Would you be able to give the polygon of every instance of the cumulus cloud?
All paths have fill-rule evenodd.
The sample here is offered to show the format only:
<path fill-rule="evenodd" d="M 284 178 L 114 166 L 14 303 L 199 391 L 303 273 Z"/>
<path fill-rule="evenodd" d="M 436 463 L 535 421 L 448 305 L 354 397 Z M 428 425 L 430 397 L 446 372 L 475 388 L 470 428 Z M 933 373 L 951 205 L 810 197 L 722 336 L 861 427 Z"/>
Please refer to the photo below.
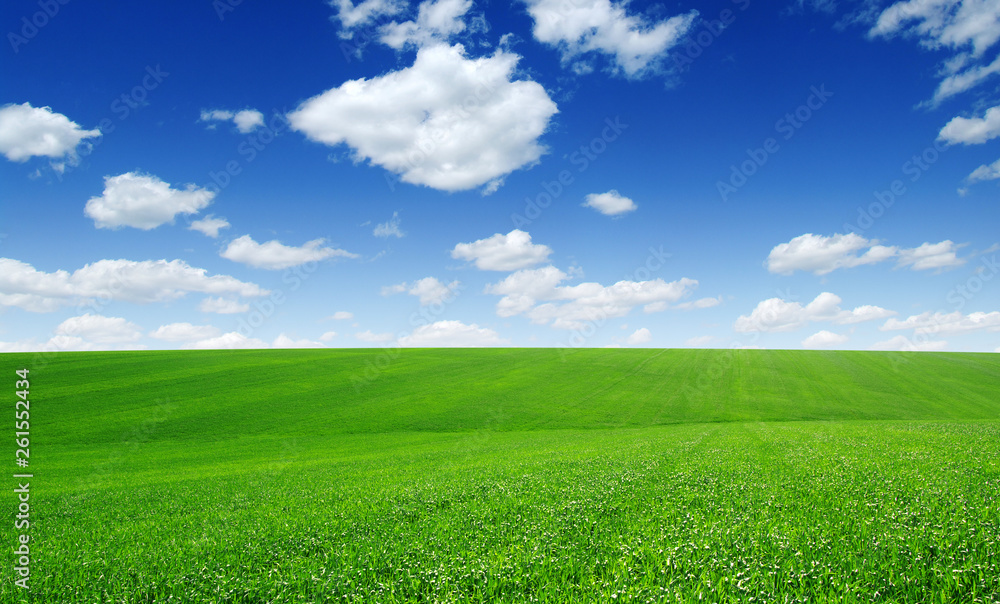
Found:
<path fill-rule="evenodd" d="M 54 334 L 80 338 L 98 344 L 116 344 L 134 342 L 141 338 L 141 329 L 137 325 L 119 317 L 109 317 L 87 313 L 83 315 L 69 318 L 62 322 L 55 330 Z"/>
<path fill-rule="evenodd" d="M 636 306 L 675 302 L 689 295 L 697 286 L 697 281 L 686 278 L 667 283 L 661 279 L 642 281 L 621 281 L 609 286 L 591 282 L 570 286 L 559 285 L 570 276 L 551 265 L 538 269 L 525 269 L 513 273 L 500 282 L 487 286 L 485 292 L 503 296 L 497 304 L 497 314 L 503 318 L 523 314 L 536 324 L 551 324 L 554 328 L 571 329 L 581 329 L 586 322 L 600 322 L 608 318 L 625 316 Z"/>
<path fill-rule="evenodd" d="M 199 305 L 199 310 L 203 312 L 221 314 L 236 314 L 250 311 L 250 305 L 247 303 L 242 303 L 237 300 L 227 299 L 219 297 L 209 297 L 202 300 Z"/>
<path fill-rule="evenodd" d="M 213 238 L 217 238 L 220 230 L 231 226 L 229 222 L 223 218 L 215 218 L 212 214 L 203 219 L 191 222 L 188 230 L 195 230 Z"/>
<path fill-rule="evenodd" d="M 914 340 L 902 335 L 898 335 L 888 340 L 877 342 L 868 348 L 871 350 L 884 351 L 935 351 L 944 350 L 947 346 L 947 342 L 938 340 L 924 340 L 926 339 Z"/>
<path fill-rule="evenodd" d="M 322 238 L 306 242 L 302 247 L 286 246 L 275 240 L 262 243 L 258 243 L 248 234 L 232 241 L 228 245 L 219 255 L 224 258 L 256 268 L 271 270 L 279 270 L 308 263 L 336 257 L 357 258 L 357 255 L 344 250 L 321 246 L 326 241 Z"/>
<path fill-rule="evenodd" d="M 340 21 L 344 29 L 341 33 L 341 37 L 348 38 L 352 37 L 354 28 L 367 25 L 376 20 L 403 12 L 406 3 L 398 0 L 364 0 L 356 4 L 349 0 L 332 0 L 328 3 L 337 10 L 336 19 Z"/>
<path fill-rule="evenodd" d="M 982 118 L 976 117 L 968 118 L 956 117 L 949 121 L 940 131 L 938 138 L 950 144 L 981 144 L 1000 136 L 1000 105 L 988 109 Z"/>
<path fill-rule="evenodd" d="M 34 155 L 57 159 L 65 157 L 75 158 L 75 150 L 82 140 L 101 136 L 99 129 L 85 130 L 62 114 L 54 112 L 48 107 L 33 107 L 27 102 L 20 105 L 8 104 L 0 108 L 0 151 L 9 161 L 24 162 Z"/>
<path fill-rule="evenodd" d="M 64 270 L 49 272 L 39 271 L 29 264 L 8 258 L 0 258 L 0 306 L 15 306 L 34 312 L 48 312 L 73 304 L 84 304 L 98 300 L 118 300 L 143 304 L 179 299 L 189 292 L 212 294 L 225 294 L 249 297 L 263 296 L 270 293 L 255 284 L 243 282 L 227 275 L 208 275 L 207 270 L 190 266 L 182 260 L 149 260 L 145 261 L 115 260 L 101 260 L 87 265 L 71 273 Z"/>
<path fill-rule="evenodd" d="M 925 243 L 916 248 L 900 250 L 898 266 L 908 266 L 914 270 L 940 269 L 957 267 L 965 263 L 966 259 L 957 257 L 958 246 L 948 239 L 937 244 Z"/>
<path fill-rule="evenodd" d="M 776 246 L 771 251 L 766 262 L 769 272 L 788 275 L 797 270 L 813 272 L 818 275 L 823 275 L 839 268 L 847 268 L 884 261 L 895 256 L 898 248 L 883 246 L 853 233 L 843 234 L 835 234 L 829 237 L 808 233 Z M 862 250 L 866 250 L 862 255 L 857 254 Z"/>
<path fill-rule="evenodd" d="M 879 320 L 896 315 L 898 313 L 873 305 L 865 305 L 854 308 L 852 311 L 843 311 L 836 317 L 835 322 L 838 324 L 853 324 L 875 320 Z"/>
<path fill-rule="evenodd" d="M 205 339 L 184 346 L 185 349 L 259 349 L 268 348 L 268 345 L 263 341 L 256 338 L 247 337 L 238 332 L 229 332 L 219 336 Z"/>
<path fill-rule="evenodd" d="M 630 345 L 638 345 L 650 342 L 652 338 L 650 330 L 647 328 L 641 328 L 636 330 L 627 338 L 626 343 Z"/>
<path fill-rule="evenodd" d="M 197 326 L 187 322 L 180 322 L 163 325 L 148 334 L 150 337 L 170 342 L 187 342 L 205 340 L 218 336 L 222 331 L 212 325 L 201 325 Z"/>
<path fill-rule="evenodd" d="M 348 311 L 336 311 L 330 318 L 337 320 L 349 320 L 354 318 L 353 313 Z"/>
<path fill-rule="evenodd" d="M 536 40 L 560 50 L 564 64 L 572 64 L 574 60 L 589 53 L 605 54 L 613 61 L 614 71 L 623 73 L 629 77 L 639 77 L 653 69 L 672 47 L 676 45 L 690 29 L 698 13 L 693 11 L 653 23 L 641 16 L 628 14 L 626 2 L 612 2 L 608 0 L 575 0 L 571 3 L 560 0 L 525 0 L 529 13 L 533 20 L 533 34 Z M 573 66 L 577 72 L 588 72 L 591 68 L 587 63 L 577 63 Z"/>
<path fill-rule="evenodd" d="M 365 160 L 398 175 L 401 181 L 447 191 L 459 191 L 487 185 L 487 192 L 495 189 L 509 172 L 535 164 L 546 150 L 538 141 L 558 108 L 538 82 L 511 79 L 520 56 L 501 50 L 488 57 L 468 59 L 462 46 L 437 44 L 419 49 L 413 66 L 369 79 L 352 80 L 307 100 L 288 116 L 292 128 L 314 141 L 333 146 L 347 144 L 358 161 Z"/>
<path fill-rule="evenodd" d="M 848 341 L 849 337 L 845 335 L 833 333 L 826 330 L 822 330 L 804 339 L 801 343 L 803 348 L 819 348 L 841 344 Z"/>
<path fill-rule="evenodd" d="M 445 303 L 454 297 L 461 288 L 460 282 L 456 280 L 446 285 L 434 277 L 426 277 L 411 284 L 403 283 L 382 288 L 382 295 L 388 295 L 404 292 L 417 297 L 422 306 Z"/>
<path fill-rule="evenodd" d="M 382 238 L 394 237 L 401 238 L 405 235 L 400 229 L 400 220 L 398 212 L 394 212 L 392 218 L 386 222 L 377 224 L 377 225 L 373 231 L 374 236 Z"/>
<path fill-rule="evenodd" d="M 403 347 L 489 347 L 510 345 L 509 341 L 500 337 L 494 330 L 473 324 L 469 325 L 456 320 L 447 320 L 420 326 L 411 333 L 399 339 L 398 344 Z"/>
<path fill-rule="evenodd" d="M 85 214 L 94 221 L 96 227 L 114 229 L 126 226 L 147 230 L 172 222 L 178 214 L 195 214 L 210 204 L 215 196 L 214 192 L 188 184 L 184 190 L 175 189 L 155 176 L 130 172 L 115 176 L 106 176 L 103 194 L 99 197 L 93 197 L 86 203 Z"/>
<path fill-rule="evenodd" d="M 324 333 L 319 337 L 319 341 L 327 343 L 333 340 L 337 335 L 337 333 L 333 331 L 328 331 Z"/>
<path fill-rule="evenodd" d="M 634 211 L 638 206 L 629 198 L 623 196 L 616 190 L 611 190 L 607 192 L 599 194 L 587 194 L 584 206 L 592 208 L 605 215 L 614 216 Z"/>
<path fill-rule="evenodd" d="M 970 183 L 1000 179 L 1000 159 L 995 162 L 987 165 L 982 165 L 973 171 L 967 178 Z"/>
<path fill-rule="evenodd" d="M 236 126 L 240 133 L 248 133 L 264 125 L 264 117 L 261 111 L 251 109 L 247 109 L 239 111 L 217 110 L 202 110 L 199 121 L 210 122 L 210 128 L 214 128 L 215 122 L 222 121 L 232 121 Z"/>
<path fill-rule="evenodd" d="M 521 269 L 545 262 L 553 251 L 547 245 L 533 244 L 529 233 L 515 229 L 505 235 L 498 233 L 488 238 L 468 243 L 458 243 L 451 252 L 451 258 L 474 262 L 477 268 L 484 270 L 509 271 Z"/>
<path fill-rule="evenodd" d="M 436 42 L 446 41 L 452 36 L 466 30 L 463 18 L 472 6 L 471 0 L 426 0 L 419 5 L 417 19 L 400 23 L 394 22 L 380 27 L 380 42 L 398 50 L 408 45 L 421 46 Z"/>
<path fill-rule="evenodd" d="M 915 248 L 904 248 L 880 245 L 874 240 L 870 240 L 853 233 L 825 236 L 808 233 L 773 247 L 765 263 L 770 273 L 789 275 L 798 270 L 812 272 L 817 275 L 823 275 L 840 268 L 849 268 L 896 259 L 898 267 L 908 267 L 914 270 L 943 269 L 961 265 L 966 261 L 956 256 L 959 246 L 948 240 L 933 244 L 926 242 Z"/>
<path fill-rule="evenodd" d="M 750 315 L 740 315 L 734 325 L 734 330 L 741 333 L 764 332 L 783 332 L 796 330 L 811 322 L 828 321 L 838 324 L 851 324 L 884 318 L 897 313 L 876 306 L 866 305 L 847 311 L 840 308 L 841 298 L 829 292 L 823 292 L 805 306 L 797 302 L 790 302 L 777 297 L 760 302 Z"/>
<path fill-rule="evenodd" d="M 953 334 L 986 331 L 993 332 L 1000 331 L 1000 312 L 974 312 L 966 315 L 959 311 L 948 313 L 927 311 L 901 320 L 897 319 L 890 319 L 878 329 L 884 331 L 905 330 L 912 329 L 918 334 Z"/>

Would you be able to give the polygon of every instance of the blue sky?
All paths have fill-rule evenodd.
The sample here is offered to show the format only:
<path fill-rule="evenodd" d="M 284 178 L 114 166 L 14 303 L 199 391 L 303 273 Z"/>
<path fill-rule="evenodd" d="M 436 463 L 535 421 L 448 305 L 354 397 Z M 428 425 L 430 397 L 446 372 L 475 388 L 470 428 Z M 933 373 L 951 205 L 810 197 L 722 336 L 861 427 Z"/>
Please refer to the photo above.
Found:
<path fill-rule="evenodd" d="M 5 2 L 0 11 L 5 39 L 0 80 L 0 351 L 161 348 L 425 346 L 726 347 L 998 351 L 1000 340 L 998 197 L 1000 174 L 1000 6 L 995 2 L 611 2 L 607 0 L 526 0 L 509 3 L 379 0 L 294 3 L 152 2 L 123 6 L 45 0 Z"/>

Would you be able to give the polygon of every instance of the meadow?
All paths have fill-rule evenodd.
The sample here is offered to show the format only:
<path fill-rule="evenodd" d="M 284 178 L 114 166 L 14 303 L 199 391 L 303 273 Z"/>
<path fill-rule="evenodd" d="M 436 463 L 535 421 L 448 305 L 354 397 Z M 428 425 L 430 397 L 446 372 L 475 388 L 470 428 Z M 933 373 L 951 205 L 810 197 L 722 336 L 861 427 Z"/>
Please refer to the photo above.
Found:
<path fill-rule="evenodd" d="M 410 350 L 203 351 L 0 355 L 13 392 L 16 368 L 31 367 L 32 573 L 29 593 L 14 587 L 11 578 L 0 585 L 0 602 L 93 603 L 554 602 L 1000 602 L 1000 354 L 695 350 L 414 349 Z M 0 535 L 12 558 L 17 531 L 7 522 Z M 8 488 L 8 509 L 17 502 Z"/>

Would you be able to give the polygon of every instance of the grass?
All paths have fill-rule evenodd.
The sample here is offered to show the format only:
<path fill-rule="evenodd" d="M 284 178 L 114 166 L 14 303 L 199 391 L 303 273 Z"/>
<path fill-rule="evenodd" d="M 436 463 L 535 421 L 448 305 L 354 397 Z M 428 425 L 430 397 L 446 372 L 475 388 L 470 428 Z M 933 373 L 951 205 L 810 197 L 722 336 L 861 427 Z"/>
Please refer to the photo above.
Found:
<path fill-rule="evenodd" d="M 31 367 L 33 568 L 30 599 L 7 580 L 0 587 L 0 602 L 660 602 L 1000 602 L 1000 354 L 665 350 L 472 350 L 65 353 L 40 361 L 35 355 L 0 354 L 13 391 L 14 368 Z M 15 530 L 6 522 L 0 536 L 13 549 Z"/>

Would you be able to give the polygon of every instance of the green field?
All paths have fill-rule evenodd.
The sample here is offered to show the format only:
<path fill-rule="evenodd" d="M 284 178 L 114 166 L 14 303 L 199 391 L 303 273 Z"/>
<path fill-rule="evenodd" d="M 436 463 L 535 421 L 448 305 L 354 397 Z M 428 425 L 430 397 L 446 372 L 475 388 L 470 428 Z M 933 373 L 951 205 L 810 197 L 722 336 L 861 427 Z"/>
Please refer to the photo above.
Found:
<path fill-rule="evenodd" d="M 996 354 L 693 350 L 410 350 L 225 351 L 29 354 L 0 354 L 13 412 L 15 369 L 31 368 L 31 591 L 13 587 L 12 561 L 18 532 L 6 521 L 0 535 L 9 552 L 0 601 L 58 603 L 593 602 L 1000 602 L 1000 355 Z M 4 504 L 12 515 L 18 501 L 9 487 Z"/>

